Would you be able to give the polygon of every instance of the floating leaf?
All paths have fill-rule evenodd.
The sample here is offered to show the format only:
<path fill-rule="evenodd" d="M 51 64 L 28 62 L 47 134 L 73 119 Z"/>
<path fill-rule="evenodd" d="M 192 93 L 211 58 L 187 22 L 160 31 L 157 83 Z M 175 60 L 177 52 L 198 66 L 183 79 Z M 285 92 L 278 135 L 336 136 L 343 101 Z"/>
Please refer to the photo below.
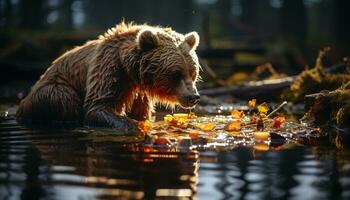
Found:
<path fill-rule="evenodd" d="M 285 122 L 286 121 L 285 117 L 281 117 L 283 116 L 274 118 L 273 122 L 274 121 L 273 127 L 276 128 L 280 128 L 281 124 Z"/>
<path fill-rule="evenodd" d="M 199 132 L 197 131 L 190 131 L 189 134 L 190 137 L 193 138 L 197 138 L 199 136 Z"/>
<path fill-rule="evenodd" d="M 232 118 L 237 119 L 241 118 L 244 114 L 244 112 L 242 111 L 237 110 L 233 110 L 231 113 Z"/>
<path fill-rule="evenodd" d="M 184 118 L 179 118 L 177 121 L 176 126 L 182 128 L 186 128 L 188 125 L 188 120 Z"/>
<path fill-rule="evenodd" d="M 256 99 L 251 99 L 253 100 L 249 100 L 248 103 L 249 108 L 252 109 L 255 107 L 256 103 Z"/>
<path fill-rule="evenodd" d="M 188 116 L 187 114 L 179 113 L 178 114 L 170 115 L 169 114 L 164 117 L 164 122 L 165 124 L 175 126 L 181 128 L 186 128 L 188 125 L 188 121 L 187 116 Z"/>
<path fill-rule="evenodd" d="M 195 119 L 198 117 L 194 114 L 196 113 L 190 112 L 187 117 L 189 119 Z"/>
<path fill-rule="evenodd" d="M 188 114 L 186 113 L 177 113 L 173 114 L 173 117 L 177 119 L 182 118 L 188 119 L 186 118 L 188 118 Z"/>
<path fill-rule="evenodd" d="M 210 131 L 214 130 L 215 126 L 215 124 L 211 123 L 198 123 L 194 125 L 195 127 L 200 129 L 204 131 Z"/>
<path fill-rule="evenodd" d="M 174 117 L 171 115 L 167 114 L 164 118 L 164 122 L 165 124 L 169 124 L 173 123 Z"/>
<path fill-rule="evenodd" d="M 261 114 L 265 114 L 269 111 L 269 107 L 268 106 L 265 102 L 259 105 L 258 106 L 257 108 L 259 113 Z"/>
<path fill-rule="evenodd" d="M 152 123 L 148 120 L 144 120 L 146 121 L 142 121 L 138 123 L 138 125 L 139 129 L 143 132 L 148 132 L 151 128 L 152 130 Z"/>
<path fill-rule="evenodd" d="M 240 132 L 239 131 L 235 132 L 231 131 L 233 132 L 229 131 L 231 132 L 227 132 L 227 135 L 230 136 L 239 136 L 240 134 Z"/>
<path fill-rule="evenodd" d="M 254 132 L 254 138 L 257 140 L 268 140 L 270 136 L 270 133 L 265 131 L 263 132 Z"/>
<path fill-rule="evenodd" d="M 241 130 L 241 124 L 242 122 L 238 120 L 234 121 L 233 121 L 226 125 L 225 128 L 226 131 L 235 132 L 237 132 Z"/>

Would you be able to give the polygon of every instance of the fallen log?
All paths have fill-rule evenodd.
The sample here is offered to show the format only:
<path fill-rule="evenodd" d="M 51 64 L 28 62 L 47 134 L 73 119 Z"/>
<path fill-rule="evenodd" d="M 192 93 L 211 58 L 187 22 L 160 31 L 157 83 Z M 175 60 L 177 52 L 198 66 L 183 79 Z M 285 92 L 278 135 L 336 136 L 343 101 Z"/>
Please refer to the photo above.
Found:
<path fill-rule="evenodd" d="M 206 95 L 211 96 L 229 94 L 240 97 L 245 97 L 249 98 L 253 97 L 269 95 L 274 95 L 281 92 L 289 87 L 295 79 L 297 77 L 293 76 L 290 76 L 292 77 L 287 77 L 276 79 L 256 81 L 252 81 L 248 82 L 238 85 L 230 86 L 226 86 L 214 88 L 200 90 L 199 93 L 202 95 Z"/>

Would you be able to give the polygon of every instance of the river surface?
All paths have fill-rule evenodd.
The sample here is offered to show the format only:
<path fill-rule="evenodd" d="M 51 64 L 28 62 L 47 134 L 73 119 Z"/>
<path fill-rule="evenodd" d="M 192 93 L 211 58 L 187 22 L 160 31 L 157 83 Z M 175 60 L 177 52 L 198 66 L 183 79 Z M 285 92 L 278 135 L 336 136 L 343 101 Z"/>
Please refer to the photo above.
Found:
<path fill-rule="evenodd" d="M 83 129 L 61 130 L 30 130 L 19 125 L 12 117 L 0 121 L 0 199 L 131 199 L 258 199 L 350 199 L 350 151 L 329 146 L 294 146 L 282 150 L 274 149 L 260 151 L 253 148 L 243 146 L 234 148 L 199 151 L 195 150 L 151 149 L 142 145 L 141 139 L 133 136 L 101 135 L 96 131 Z"/>

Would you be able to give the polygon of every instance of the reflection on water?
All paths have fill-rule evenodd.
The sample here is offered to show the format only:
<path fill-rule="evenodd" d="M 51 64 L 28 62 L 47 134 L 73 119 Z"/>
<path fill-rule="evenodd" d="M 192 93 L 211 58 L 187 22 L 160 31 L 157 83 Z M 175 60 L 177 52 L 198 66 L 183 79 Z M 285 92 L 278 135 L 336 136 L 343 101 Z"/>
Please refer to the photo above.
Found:
<path fill-rule="evenodd" d="M 217 152 L 211 151 L 198 152 L 193 150 L 153 149 L 136 142 L 140 139 L 117 136 L 101 136 L 85 130 L 48 131 L 35 131 L 26 129 L 16 124 L 14 120 L 7 120 L 0 123 L 0 199 L 113 199 L 117 198 L 148 199 L 168 199 L 169 197 L 203 199 L 350 199 L 350 152 L 346 150 L 337 150 L 330 147 L 296 147 L 280 151 L 258 151 L 248 147 L 240 147 L 230 150 Z"/>
<path fill-rule="evenodd" d="M 282 151 L 255 152 L 246 148 L 241 148 L 233 150 L 233 152 L 221 152 L 210 156 L 216 159 L 201 162 L 199 173 L 199 197 L 213 198 L 238 199 L 350 199 L 350 153 L 342 151 L 333 151 L 322 149 L 300 147 Z M 321 158 L 314 154 L 321 152 L 327 154 L 327 157 Z M 205 153 L 201 153 L 201 157 L 209 156 Z"/>

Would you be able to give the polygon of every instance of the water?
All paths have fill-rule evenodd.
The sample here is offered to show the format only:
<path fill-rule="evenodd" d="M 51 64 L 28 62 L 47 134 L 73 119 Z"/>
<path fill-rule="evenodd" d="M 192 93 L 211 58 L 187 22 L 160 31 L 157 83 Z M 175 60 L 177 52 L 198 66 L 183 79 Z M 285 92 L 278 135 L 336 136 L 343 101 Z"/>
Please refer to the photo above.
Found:
<path fill-rule="evenodd" d="M 199 152 L 194 150 L 188 150 L 178 151 L 166 149 L 153 150 L 143 146 L 136 137 L 102 135 L 98 133 L 82 129 L 70 130 L 32 130 L 19 126 L 14 119 L 7 119 L 0 122 L 0 199 L 134 199 L 175 199 L 179 198 L 184 199 L 350 199 L 350 151 L 345 149 L 338 149 L 328 146 L 300 146 L 278 151 L 257 151 L 250 147 L 239 147 L 228 150 Z"/>

